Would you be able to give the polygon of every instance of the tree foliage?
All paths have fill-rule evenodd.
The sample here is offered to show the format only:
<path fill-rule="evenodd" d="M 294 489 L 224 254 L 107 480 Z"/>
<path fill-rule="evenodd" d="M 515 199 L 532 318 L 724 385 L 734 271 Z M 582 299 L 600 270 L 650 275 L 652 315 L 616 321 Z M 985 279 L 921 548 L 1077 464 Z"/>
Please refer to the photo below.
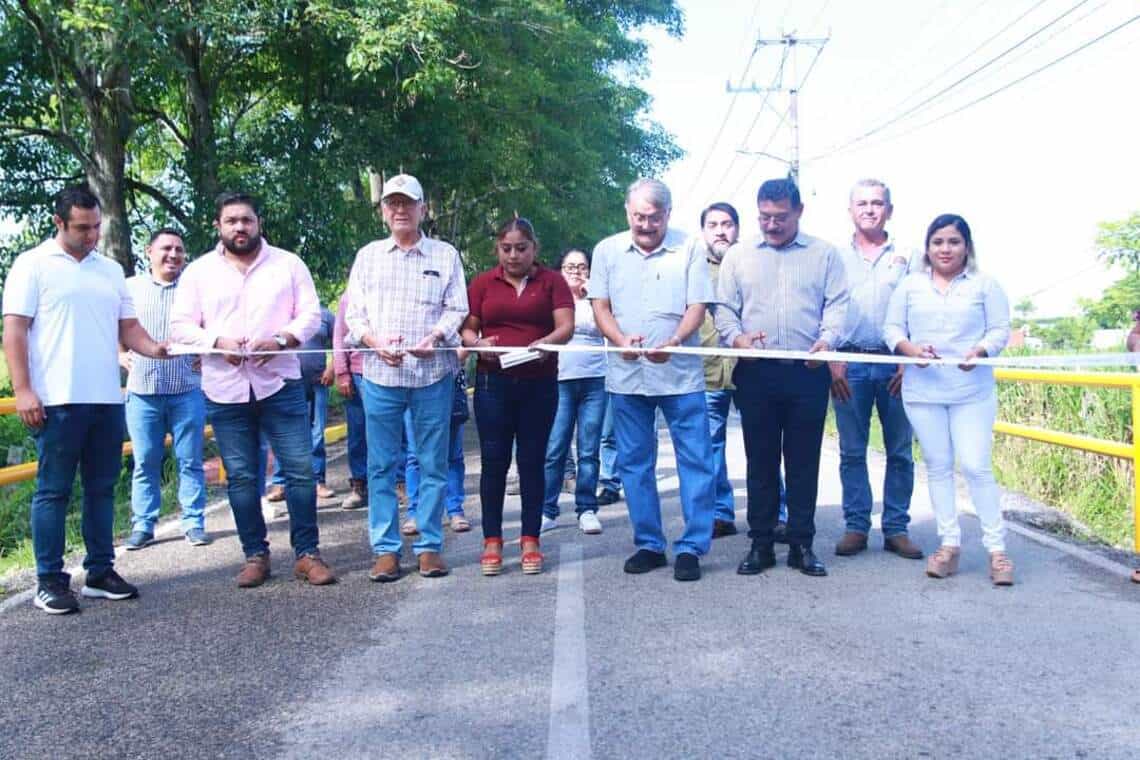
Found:
<path fill-rule="evenodd" d="M 1134 271 L 1140 271 L 1140 210 L 1131 214 L 1127 219 L 1100 223 L 1097 244 L 1103 257 L 1113 264 L 1119 264 Z"/>
<path fill-rule="evenodd" d="M 636 85 L 647 59 L 645 47 L 632 32 L 651 24 L 679 34 L 682 18 L 673 0 L 529 0 L 185 0 L 176 4 L 147 0 L 76 0 L 60 7 L 41 0 L 0 0 L 0 161 L 0 212 L 42 227 L 48 199 L 62 185 L 85 177 L 100 196 L 112 230 L 103 247 L 129 269 L 150 229 L 172 222 L 185 229 L 192 252 L 212 245 L 213 199 L 222 188 L 251 190 L 263 199 L 266 237 L 303 255 L 319 279 L 342 280 L 353 250 L 381 233 L 369 192 L 369 173 L 414 172 L 428 192 L 428 231 L 457 243 L 473 270 L 490 259 L 489 231 L 515 211 L 532 219 L 548 250 L 590 244 L 622 224 L 621 188 L 638 175 L 659 173 L 679 152 L 669 136 L 645 118 L 649 97 Z"/>

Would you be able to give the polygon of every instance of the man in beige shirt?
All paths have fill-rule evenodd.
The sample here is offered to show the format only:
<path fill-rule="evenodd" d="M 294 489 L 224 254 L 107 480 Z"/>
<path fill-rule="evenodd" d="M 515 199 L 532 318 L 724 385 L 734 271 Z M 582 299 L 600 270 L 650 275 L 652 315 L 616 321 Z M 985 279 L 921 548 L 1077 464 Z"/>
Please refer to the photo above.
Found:
<path fill-rule="evenodd" d="M 733 393 L 732 375 L 736 359 L 723 356 L 709 356 L 704 359 L 706 404 L 716 472 L 714 483 L 715 505 L 713 539 L 736 534 L 734 492 L 728 477 L 725 451 L 727 424 Z M 739 217 L 735 208 L 728 203 L 716 202 L 704 209 L 701 214 L 701 233 L 707 247 L 706 257 L 712 285 L 716 286 L 721 261 L 725 251 L 738 241 L 739 233 Z M 707 313 L 700 329 L 700 343 L 702 347 L 716 348 L 720 346 L 719 334 L 716 330 L 712 308 Z"/>

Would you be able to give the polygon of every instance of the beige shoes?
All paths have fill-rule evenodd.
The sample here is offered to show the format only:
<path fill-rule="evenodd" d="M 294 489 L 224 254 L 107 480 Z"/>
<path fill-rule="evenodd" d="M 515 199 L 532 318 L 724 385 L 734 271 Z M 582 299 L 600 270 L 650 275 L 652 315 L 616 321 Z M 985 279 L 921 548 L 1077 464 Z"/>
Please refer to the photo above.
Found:
<path fill-rule="evenodd" d="M 946 578 L 954 574 L 958 571 L 960 547 L 941 546 L 927 559 L 926 574 L 931 578 Z"/>
<path fill-rule="evenodd" d="M 958 572 L 960 552 L 960 547 L 942 546 L 927 560 L 926 574 L 933 578 L 946 578 Z M 990 553 L 990 575 L 992 582 L 995 586 L 1011 586 L 1014 582 L 1014 565 L 1005 552 L 997 551 Z"/>
<path fill-rule="evenodd" d="M 1014 582 L 1014 566 L 1012 562 L 1004 552 L 991 552 L 990 559 L 990 576 L 992 581 L 995 586 L 1011 586 Z"/>

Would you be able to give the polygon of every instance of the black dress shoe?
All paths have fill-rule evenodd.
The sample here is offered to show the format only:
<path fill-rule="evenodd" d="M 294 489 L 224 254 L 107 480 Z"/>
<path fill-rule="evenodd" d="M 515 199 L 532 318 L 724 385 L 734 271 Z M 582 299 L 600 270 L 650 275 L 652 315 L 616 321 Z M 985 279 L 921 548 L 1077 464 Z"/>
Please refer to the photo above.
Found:
<path fill-rule="evenodd" d="M 763 570 L 776 566 L 776 561 L 773 546 L 763 546 L 753 545 L 747 555 L 738 565 L 737 573 L 743 575 L 753 575 L 760 574 Z"/>
<path fill-rule="evenodd" d="M 597 496 L 597 504 L 600 506 L 605 506 L 613 504 L 620 501 L 621 497 L 619 493 L 611 489 L 605 488 Z"/>
<path fill-rule="evenodd" d="M 775 543 L 788 544 L 786 532 L 787 530 L 787 523 L 782 521 L 777 523 L 777 525 L 773 533 L 773 538 Z"/>
<path fill-rule="evenodd" d="M 627 559 L 624 565 L 624 572 L 631 574 L 642 574 L 667 565 L 667 560 L 665 554 L 655 552 L 645 549 L 641 549 Z"/>
<path fill-rule="evenodd" d="M 817 577 L 826 576 L 827 572 L 824 565 L 813 552 L 811 548 L 795 545 L 790 545 L 788 554 L 787 565 L 793 568 L 798 568 L 803 574 Z"/>
<path fill-rule="evenodd" d="M 695 581 L 700 579 L 701 573 L 698 556 L 690 553 L 680 553 L 676 555 L 674 563 L 674 578 L 678 581 Z"/>
<path fill-rule="evenodd" d="M 719 520 L 714 520 L 712 538 L 715 539 L 722 537 L 736 535 L 738 534 L 738 529 L 733 521 Z"/>

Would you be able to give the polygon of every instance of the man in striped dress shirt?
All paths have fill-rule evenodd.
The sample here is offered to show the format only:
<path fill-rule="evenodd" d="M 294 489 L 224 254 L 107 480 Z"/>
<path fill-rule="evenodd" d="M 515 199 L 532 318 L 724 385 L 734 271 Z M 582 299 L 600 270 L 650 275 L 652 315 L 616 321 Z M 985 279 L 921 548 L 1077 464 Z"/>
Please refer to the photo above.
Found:
<path fill-rule="evenodd" d="M 178 497 L 184 536 L 191 545 L 202 546 L 211 542 L 203 527 L 206 491 L 203 467 L 203 430 L 205 422 L 205 404 L 201 389 L 200 359 L 182 355 L 169 361 L 149 359 L 132 352 L 120 353 L 121 363 L 128 371 L 126 413 L 126 423 L 133 446 L 134 466 L 132 484 L 132 532 L 125 543 L 128 550 L 139 550 L 152 541 L 161 503 L 161 477 L 166 435 L 171 433 L 179 477 Z M 167 340 L 170 314 L 179 278 L 186 262 L 182 235 L 174 229 L 163 228 L 153 234 L 146 249 L 151 271 L 127 279 L 127 286 L 134 302 L 140 323 L 157 340 Z"/>
<path fill-rule="evenodd" d="M 758 347 L 816 352 L 838 347 L 843 336 L 849 297 L 844 263 L 836 247 L 799 230 L 803 206 L 798 188 L 790 178 L 763 182 L 757 194 L 758 218 L 762 233 L 757 239 L 737 243 L 724 254 L 718 278 L 716 324 L 723 344 L 743 349 Z M 755 575 L 776 564 L 773 549 L 779 509 L 779 474 L 782 459 L 786 472 L 788 565 L 810 576 L 826 576 L 826 568 L 813 551 L 820 451 L 830 389 L 830 374 L 822 362 L 778 359 L 739 360 L 733 375 L 747 458 L 747 516 L 752 548 L 738 567 L 738 574 Z"/>

